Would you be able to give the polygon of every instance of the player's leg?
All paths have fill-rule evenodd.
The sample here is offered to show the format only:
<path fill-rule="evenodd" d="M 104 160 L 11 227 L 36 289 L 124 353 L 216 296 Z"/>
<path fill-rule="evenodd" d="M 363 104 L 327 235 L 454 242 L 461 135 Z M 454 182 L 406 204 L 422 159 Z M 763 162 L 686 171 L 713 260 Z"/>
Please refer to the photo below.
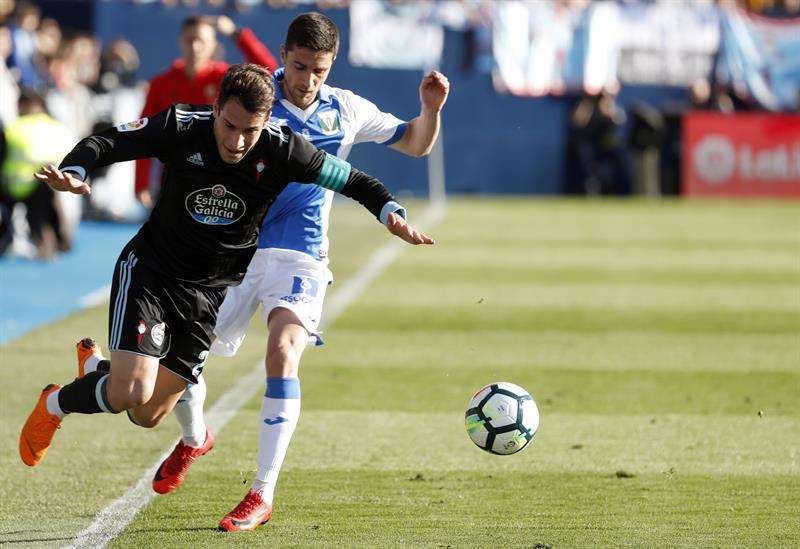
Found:
<path fill-rule="evenodd" d="M 235 355 L 245 338 L 249 323 L 259 304 L 257 292 L 259 282 L 264 273 L 259 267 L 259 254 L 257 253 L 251 262 L 244 280 L 239 286 L 229 288 L 220 307 L 214 332 L 214 338 L 210 350 L 213 354 L 230 357 Z M 206 393 L 205 379 L 198 375 L 198 383 L 190 384 L 174 408 L 175 415 L 182 432 L 182 440 L 186 445 L 197 447 L 202 446 L 206 431 L 203 410 Z"/>
<path fill-rule="evenodd" d="M 49 385 L 42 393 L 36 406 L 23 427 L 20 437 L 20 455 L 26 464 L 34 466 L 43 458 L 63 417 L 68 414 L 117 413 L 140 405 L 151 399 L 155 384 L 161 347 L 165 341 L 166 325 L 159 319 L 163 316 L 157 296 L 158 282 L 149 270 L 139 264 L 132 251 L 125 249 L 117 262 L 112 290 L 112 304 L 109 311 L 109 329 L 112 366 L 109 371 L 95 369 L 80 375 L 81 350 L 79 348 L 79 377 L 64 387 Z"/>
<path fill-rule="evenodd" d="M 149 400 L 152 395 L 158 366 L 158 359 L 126 352 L 112 352 L 111 361 L 112 365 L 110 373 L 97 371 L 91 372 L 62 387 L 55 385 L 48 385 L 43 391 L 36 406 L 28 418 L 21 432 L 19 448 L 23 462 L 30 466 L 35 466 L 44 456 L 49 448 L 53 437 L 63 418 L 68 414 L 116 413 L 139 405 Z"/>
<path fill-rule="evenodd" d="M 268 324 L 269 329 L 266 362 L 267 383 L 260 416 L 258 467 L 252 488 L 261 493 L 262 498 L 267 504 L 272 504 L 277 479 L 290 442 L 300 415 L 301 396 L 298 372 L 301 357 L 309 342 L 309 332 L 293 311 L 279 306 L 270 312 Z"/>
<path fill-rule="evenodd" d="M 204 444 L 207 429 L 203 409 L 207 391 L 205 379 L 201 374 L 198 378 L 198 383 L 189 384 L 177 402 L 173 410 L 175 416 L 181 429 L 181 440 L 186 446 L 199 447 Z"/>
<path fill-rule="evenodd" d="M 213 446 L 213 434 L 207 429 L 203 409 L 207 391 L 204 376 L 198 374 L 196 383 L 189 383 L 187 387 L 176 403 L 173 411 L 181 429 L 181 441 L 165 462 L 180 463 L 185 467 L 181 474 L 157 474 L 153 483 L 154 490 L 160 493 L 172 492 L 180 486 L 194 460 L 186 458 L 187 454 L 198 457 L 208 452 Z M 262 252 L 258 251 L 255 255 L 241 284 L 228 289 L 218 312 L 210 352 L 222 356 L 234 356 L 244 339 L 249 322 L 259 305 L 258 288 L 263 277 L 263 266 L 266 262 Z M 178 470 L 177 466 L 170 469 Z"/>
<path fill-rule="evenodd" d="M 179 320 L 186 329 L 172 338 L 172 349 L 162 362 L 159 377 L 160 398 L 134 411 L 131 420 L 149 427 L 156 425 L 174 408 L 180 399 L 185 398 L 188 386 L 195 390 L 199 387 L 205 388 L 201 373 L 208 355 L 218 310 L 225 293 L 224 289 L 193 289 L 195 306 Z M 203 422 L 204 433 L 195 435 L 198 446 L 186 444 L 182 438 L 157 470 L 153 480 L 153 490 L 162 494 L 174 491 L 184 480 L 193 462 L 210 451 L 215 443 L 213 435 Z M 202 402 L 205 396 L 196 394 L 200 404 L 199 420 L 202 421 Z M 180 314 L 177 309 L 173 314 Z"/>
<path fill-rule="evenodd" d="M 252 259 L 244 279 L 240 285 L 229 288 L 217 315 L 217 320 L 214 330 L 214 338 L 210 350 L 213 354 L 230 357 L 235 355 L 245 338 L 249 323 L 259 304 L 258 295 L 259 286 L 264 275 L 264 267 L 266 263 L 266 256 L 264 250 L 258 250 Z M 183 443 L 188 446 L 197 447 L 203 446 L 206 430 L 203 408 L 207 391 L 204 376 L 198 376 L 198 383 L 190 384 L 175 406 L 174 413 L 181 429 Z"/>
<path fill-rule="evenodd" d="M 151 398 L 146 402 L 129 410 L 130 419 L 136 424 L 142 427 L 151 428 L 159 424 L 173 409 L 179 399 L 186 389 L 189 382 L 185 380 L 160 364 Z"/>
<path fill-rule="evenodd" d="M 240 504 L 220 521 L 220 528 L 228 531 L 253 529 L 270 519 L 275 488 L 282 464 L 299 418 L 301 406 L 298 372 L 301 357 L 310 340 L 322 344 L 316 331 L 321 313 L 328 276 L 328 270 L 318 262 L 298 252 L 270 250 L 281 259 L 273 276 L 267 275 L 267 280 L 273 281 L 271 297 L 265 297 L 262 302 L 267 319 L 269 331 L 266 360 L 267 384 L 259 418 L 258 468 L 252 487 Z"/>
<path fill-rule="evenodd" d="M 300 415 L 300 386 L 297 374 L 301 355 L 308 343 L 309 333 L 292 311 L 284 308 L 275 308 L 270 312 L 268 325 L 269 331 L 266 363 L 267 377 L 266 391 L 259 416 L 258 468 L 252 487 L 240 504 L 224 517 L 220 523 L 220 529 L 228 531 L 252 530 L 271 519 L 273 496 L 279 473 Z"/>

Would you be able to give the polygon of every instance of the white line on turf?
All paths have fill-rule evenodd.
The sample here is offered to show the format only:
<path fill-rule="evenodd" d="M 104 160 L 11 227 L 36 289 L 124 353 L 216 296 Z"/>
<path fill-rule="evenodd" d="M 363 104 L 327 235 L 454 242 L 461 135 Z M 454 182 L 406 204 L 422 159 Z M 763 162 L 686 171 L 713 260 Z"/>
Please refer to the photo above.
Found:
<path fill-rule="evenodd" d="M 101 304 L 110 298 L 111 285 L 106 285 L 91 292 L 79 299 L 79 306 L 83 309 L 90 308 Z"/>
<path fill-rule="evenodd" d="M 138 512 L 156 496 L 150 484 L 158 466 L 171 453 L 171 446 L 145 471 L 132 488 L 97 514 L 91 524 L 74 538 L 67 548 L 103 548 L 132 522 Z M 325 325 L 333 323 L 371 282 L 387 268 L 404 248 L 405 244 L 398 240 L 392 240 L 378 249 L 361 269 L 335 292 L 327 302 Z M 207 424 L 218 434 L 228 422 L 249 399 L 262 387 L 263 364 L 260 360 L 256 367 L 238 381 L 235 385 L 222 395 L 206 413 Z M 438 223 L 444 213 L 444 202 L 432 202 L 415 226 L 421 231 Z"/>

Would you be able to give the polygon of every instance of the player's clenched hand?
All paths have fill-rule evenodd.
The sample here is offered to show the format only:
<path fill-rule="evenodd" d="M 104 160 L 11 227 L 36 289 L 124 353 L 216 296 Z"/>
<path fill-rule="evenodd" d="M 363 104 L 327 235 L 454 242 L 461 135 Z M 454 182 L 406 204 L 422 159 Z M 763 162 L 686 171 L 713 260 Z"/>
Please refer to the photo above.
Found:
<path fill-rule="evenodd" d="M 230 37 L 236 32 L 237 28 L 235 23 L 230 17 L 223 15 L 216 17 L 216 28 L 218 32 L 225 36 Z"/>
<path fill-rule="evenodd" d="M 437 112 L 441 110 L 449 94 L 449 81 L 443 74 L 437 71 L 430 71 L 422 80 L 419 88 L 420 100 L 423 108 L 435 111 Z"/>
<path fill-rule="evenodd" d="M 401 216 L 394 213 L 388 213 L 387 226 L 391 233 L 409 243 L 414 245 L 425 244 L 431 245 L 435 244 L 435 240 L 416 230 L 410 225 Z"/>
<path fill-rule="evenodd" d="M 88 195 L 92 193 L 89 185 L 79 179 L 69 172 L 63 172 L 51 164 L 41 168 L 40 171 L 34 174 L 36 179 L 44 182 L 54 190 L 69 192 L 76 194 Z"/>

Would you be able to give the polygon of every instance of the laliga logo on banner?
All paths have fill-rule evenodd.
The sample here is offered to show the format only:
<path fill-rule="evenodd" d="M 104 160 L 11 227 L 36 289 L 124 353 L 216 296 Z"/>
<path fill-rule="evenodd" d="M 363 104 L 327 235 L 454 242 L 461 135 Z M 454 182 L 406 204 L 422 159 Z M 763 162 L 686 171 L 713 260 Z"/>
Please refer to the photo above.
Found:
<path fill-rule="evenodd" d="M 738 170 L 738 176 L 744 180 L 773 183 L 800 179 L 800 142 L 775 144 L 771 147 L 756 148 L 755 144 L 740 144 L 737 149 L 728 137 L 720 135 L 709 135 L 698 142 L 692 152 L 692 161 L 697 174 L 708 183 L 714 185 L 721 185 L 733 178 Z"/>
<path fill-rule="evenodd" d="M 718 135 L 710 135 L 699 142 L 693 152 L 693 161 L 695 169 L 702 178 L 713 184 L 719 184 L 731 178 L 734 173 L 736 165 L 736 151 L 728 138 Z"/>

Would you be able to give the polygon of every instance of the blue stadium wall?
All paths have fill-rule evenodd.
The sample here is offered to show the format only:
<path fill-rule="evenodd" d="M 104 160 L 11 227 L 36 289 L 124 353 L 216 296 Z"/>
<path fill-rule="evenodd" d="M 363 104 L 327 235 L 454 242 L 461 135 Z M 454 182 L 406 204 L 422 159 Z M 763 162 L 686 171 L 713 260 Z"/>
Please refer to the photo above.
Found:
<path fill-rule="evenodd" d="M 441 69 L 451 80 L 451 93 L 443 115 L 443 140 L 448 193 L 471 194 L 511 193 L 518 194 L 558 194 L 563 191 L 564 158 L 569 110 L 573 100 L 566 98 L 519 98 L 495 93 L 489 75 L 461 69 L 463 46 L 460 33 L 447 32 Z M 113 1 L 95 3 L 92 18 L 94 32 L 105 42 L 123 36 L 134 44 L 141 56 L 141 77 L 149 78 L 162 71 L 179 55 L 176 40 L 182 19 L 197 11 L 184 8 L 166 9 L 158 5 L 136 5 Z M 377 70 L 352 67 L 348 62 L 349 18 L 347 10 L 326 11 L 342 31 L 342 49 L 328 82 L 332 85 L 350 88 L 379 105 L 383 109 L 408 120 L 419 113 L 418 86 L 422 73 L 408 70 Z M 354 147 L 350 159 L 354 165 L 381 178 L 397 193 L 423 195 L 427 192 L 426 160 L 411 159 L 378 145 L 367 144 Z M 225 12 L 239 24 L 251 27 L 277 57 L 288 23 L 303 9 L 281 10 L 258 7 L 246 13 Z M 657 106 L 668 100 L 683 97 L 684 91 L 664 88 L 626 88 L 621 97 L 623 103 L 641 99 Z M 238 62 L 243 58 L 234 44 L 224 40 L 227 61 Z M 205 13 L 222 13 L 207 9 Z"/>

